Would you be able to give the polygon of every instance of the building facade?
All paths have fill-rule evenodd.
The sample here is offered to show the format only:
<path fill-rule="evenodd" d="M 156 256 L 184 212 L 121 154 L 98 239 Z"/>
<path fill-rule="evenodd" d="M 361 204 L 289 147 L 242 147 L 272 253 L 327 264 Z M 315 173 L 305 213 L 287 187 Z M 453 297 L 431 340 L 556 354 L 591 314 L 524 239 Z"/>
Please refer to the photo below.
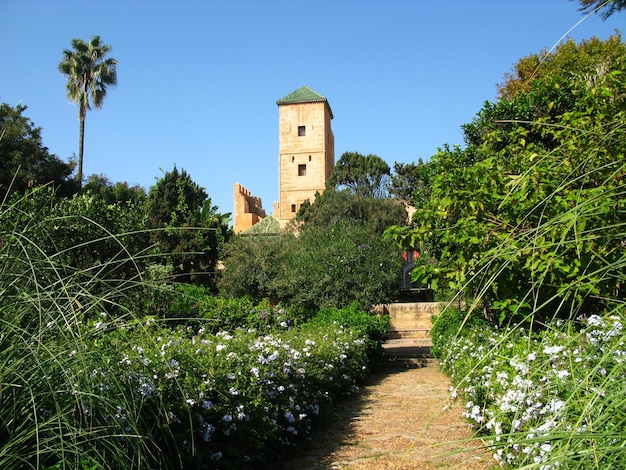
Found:
<path fill-rule="evenodd" d="M 279 112 L 279 198 L 275 203 L 273 216 L 282 230 L 294 216 L 306 200 L 313 201 L 316 193 L 322 193 L 335 164 L 334 137 L 331 126 L 333 115 L 326 97 L 304 86 L 277 101 Z M 244 187 L 236 182 L 234 189 L 234 217 L 233 226 L 235 233 L 241 233 L 267 218 L 260 199 L 254 196 Z"/>
<path fill-rule="evenodd" d="M 279 113 L 279 196 L 274 215 L 278 220 L 282 230 L 294 217 L 305 200 L 313 201 L 316 193 L 322 193 L 335 164 L 334 145 L 334 137 L 331 126 L 333 115 L 329 103 L 325 97 L 307 87 L 304 86 L 277 101 Z"/>

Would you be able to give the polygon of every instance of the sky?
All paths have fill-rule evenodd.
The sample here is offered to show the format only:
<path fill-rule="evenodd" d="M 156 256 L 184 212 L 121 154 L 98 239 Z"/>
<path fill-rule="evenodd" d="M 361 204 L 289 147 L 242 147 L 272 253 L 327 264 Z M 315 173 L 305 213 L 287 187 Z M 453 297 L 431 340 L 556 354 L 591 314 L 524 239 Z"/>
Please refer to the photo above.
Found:
<path fill-rule="evenodd" d="M 108 90 L 102 109 L 88 112 L 85 127 L 84 175 L 103 174 L 113 183 L 123 181 L 149 189 L 167 171 L 184 169 L 203 188 L 221 213 L 233 211 L 233 186 L 238 182 L 260 199 L 269 215 L 278 196 L 278 109 L 276 101 L 304 85 L 326 97 L 332 109 L 336 160 L 346 151 L 378 155 L 389 164 L 428 161 L 443 145 L 463 145 L 462 125 L 470 122 L 486 102 L 497 100 L 497 86 L 521 57 L 551 49 L 567 37 L 579 42 L 594 36 L 605 39 L 626 26 L 626 12 L 617 13 L 604 22 L 599 15 L 584 16 L 575 0 L 321 0 L 304 2 L 297 0 L 107 0 L 0 0 L 0 102 L 28 107 L 24 113 L 42 132 L 43 145 L 65 162 L 78 153 L 78 107 L 66 98 L 64 79 L 57 67 L 74 37 L 87 41 L 95 34 L 113 48 L 109 56 L 118 60 L 118 86 Z"/>

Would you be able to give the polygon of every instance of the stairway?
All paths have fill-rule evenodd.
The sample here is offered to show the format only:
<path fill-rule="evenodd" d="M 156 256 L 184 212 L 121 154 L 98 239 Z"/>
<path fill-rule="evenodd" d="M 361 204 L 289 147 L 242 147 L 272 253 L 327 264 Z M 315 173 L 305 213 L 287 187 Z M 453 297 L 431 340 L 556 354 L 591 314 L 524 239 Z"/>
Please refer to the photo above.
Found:
<path fill-rule="evenodd" d="M 390 329 L 386 341 L 382 344 L 384 355 L 379 365 L 384 368 L 413 368 L 435 366 L 439 363 L 431 356 L 430 349 L 432 343 L 430 332 L 432 325 L 432 316 L 439 314 L 439 304 L 434 302 L 412 302 L 408 303 L 396 303 L 377 306 L 374 311 L 380 315 L 389 315 Z"/>

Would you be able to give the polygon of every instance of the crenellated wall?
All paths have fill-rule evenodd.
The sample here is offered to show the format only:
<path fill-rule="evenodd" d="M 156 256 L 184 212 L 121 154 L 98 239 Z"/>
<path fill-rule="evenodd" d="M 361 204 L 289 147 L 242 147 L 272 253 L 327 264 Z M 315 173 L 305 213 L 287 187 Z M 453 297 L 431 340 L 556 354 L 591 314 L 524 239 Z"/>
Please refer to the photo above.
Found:
<path fill-rule="evenodd" d="M 235 233 L 240 233 L 248 229 L 266 217 L 266 214 L 262 206 L 262 202 L 260 198 L 251 195 L 250 191 L 239 183 L 235 183 L 234 188 L 233 223 L 233 229 Z"/>

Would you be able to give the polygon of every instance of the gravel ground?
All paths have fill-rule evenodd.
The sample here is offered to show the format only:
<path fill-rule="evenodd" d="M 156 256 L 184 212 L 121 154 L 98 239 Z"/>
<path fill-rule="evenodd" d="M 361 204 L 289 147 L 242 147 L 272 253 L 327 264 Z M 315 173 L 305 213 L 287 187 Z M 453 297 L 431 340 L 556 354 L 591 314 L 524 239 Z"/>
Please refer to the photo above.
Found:
<path fill-rule="evenodd" d="M 497 468 L 496 463 L 479 439 L 472 439 L 474 434 L 462 415 L 464 404 L 458 399 L 450 404 L 449 395 L 450 380 L 439 370 L 436 361 L 431 361 L 426 367 L 414 368 L 389 368 L 378 372 L 363 386 L 359 395 L 344 401 L 335 415 L 315 430 L 311 441 L 298 448 L 298 453 L 282 462 L 276 462 L 276 468 L 282 470 L 308 470 L 317 469 L 340 470 L 378 470 L 391 469 L 400 470 L 417 469 L 421 470 L 442 469 L 485 470 Z"/>

